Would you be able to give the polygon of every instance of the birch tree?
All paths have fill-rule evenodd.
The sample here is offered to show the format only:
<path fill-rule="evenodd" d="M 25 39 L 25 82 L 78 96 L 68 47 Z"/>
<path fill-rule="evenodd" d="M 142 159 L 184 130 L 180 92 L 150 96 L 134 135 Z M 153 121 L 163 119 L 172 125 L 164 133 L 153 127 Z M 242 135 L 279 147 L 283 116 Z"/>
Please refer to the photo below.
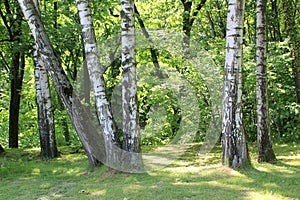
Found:
<path fill-rule="evenodd" d="M 104 80 L 103 75 L 105 71 L 105 66 L 101 65 L 98 55 L 98 50 L 96 38 L 94 30 L 93 22 L 88 0 L 76 0 L 76 3 L 82 28 L 82 33 L 86 59 L 85 59 L 90 79 L 92 83 L 93 88 L 96 107 L 97 107 L 98 117 L 105 142 L 106 158 L 106 163 L 110 166 L 112 166 L 114 162 L 118 161 L 119 157 L 118 152 L 114 150 L 113 145 L 118 146 L 118 140 L 114 126 L 111 112 L 108 100 L 107 100 L 105 84 Z"/>
<path fill-rule="evenodd" d="M 40 139 L 41 153 L 41 157 L 52 158 L 57 157 L 58 153 L 56 145 L 55 133 L 54 118 L 51 101 L 50 86 L 47 72 L 43 66 L 41 61 L 40 63 L 41 57 L 38 45 L 36 45 L 34 52 L 34 72 L 36 91 L 36 98 L 38 114 L 38 126 Z M 36 9 L 39 15 L 41 15 L 40 0 L 34 1 Z"/>
<path fill-rule="evenodd" d="M 121 34 L 122 50 L 122 93 L 123 127 L 123 150 L 130 152 L 134 152 L 137 154 L 131 154 L 131 155 L 126 162 L 134 168 L 138 169 L 141 163 L 140 150 L 140 137 L 138 127 L 137 97 L 136 65 L 135 48 L 135 42 L 134 9 L 134 0 L 121 0 L 121 24 L 122 30 Z"/>
<path fill-rule="evenodd" d="M 103 147 L 104 145 L 100 143 L 103 139 L 100 134 L 97 133 L 97 129 L 93 125 L 91 117 L 82 104 L 77 96 L 73 94 L 73 88 L 66 76 L 66 75 L 60 63 L 54 53 L 53 47 L 46 32 L 40 17 L 38 13 L 32 0 L 18 0 L 26 20 L 32 33 L 36 46 L 40 54 L 40 61 L 50 75 L 53 81 L 55 88 L 65 107 L 75 128 L 81 142 L 85 150 L 89 160 L 92 165 L 98 164 L 100 160 L 105 160 L 105 155 Z"/>
<path fill-rule="evenodd" d="M 267 49 L 266 26 L 266 0 L 257 0 L 256 11 L 256 73 L 256 89 L 257 111 L 257 130 L 258 152 L 258 162 L 273 162 L 276 160 L 274 152 L 272 146 L 270 136 L 270 121 L 269 116 L 268 95 L 267 86 L 268 88 L 267 71 Z"/>
<path fill-rule="evenodd" d="M 242 119 L 242 56 L 243 34 L 244 10 L 245 4 L 245 0 L 229 0 L 228 5 L 227 27 L 226 38 L 226 52 L 224 74 L 223 104 L 222 113 L 222 142 L 223 154 L 222 161 L 223 165 L 229 165 L 229 167 L 236 168 L 246 165 L 250 162 Z"/>

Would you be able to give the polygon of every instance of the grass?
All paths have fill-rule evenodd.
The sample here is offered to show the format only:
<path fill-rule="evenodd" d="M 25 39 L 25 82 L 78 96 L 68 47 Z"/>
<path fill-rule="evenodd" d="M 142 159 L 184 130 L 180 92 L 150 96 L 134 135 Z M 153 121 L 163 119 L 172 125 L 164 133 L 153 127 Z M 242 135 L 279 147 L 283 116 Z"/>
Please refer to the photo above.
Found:
<path fill-rule="evenodd" d="M 38 155 L 39 149 L 26 149 L 20 150 L 10 149 L 0 156 L 0 199 L 37 199 L 41 200 L 54 199 L 97 199 L 120 200 L 154 200 L 225 199 L 300 199 L 300 144 L 289 144 L 287 145 L 274 145 L 274 149 L 278 159 L 277 164 L 257 163 L 254 145 L 250 145 L 253 168 L 236 171 L 220 165 L 221 151 L 220 147 L 215 148 L 208 158 L 202 159 L 197 156 L 198 145 L 193 146 L 186 154 L 169 166 L 160 170 L 142 174 L 134 174 L 122 173 L 111 170 L 104 166 L 93 169 L 89 166 L 87 159 L 83 152 L 72 154 L 72 148 L 66 147 L 59 148 L 62 153 L 61 157 L 51 160 L 41 160 Z"/>

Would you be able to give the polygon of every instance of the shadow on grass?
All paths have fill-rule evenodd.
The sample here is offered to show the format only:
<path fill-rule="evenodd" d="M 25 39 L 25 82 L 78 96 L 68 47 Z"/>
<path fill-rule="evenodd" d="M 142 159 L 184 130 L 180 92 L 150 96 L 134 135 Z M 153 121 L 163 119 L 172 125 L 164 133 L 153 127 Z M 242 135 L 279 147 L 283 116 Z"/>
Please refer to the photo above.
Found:
<path fill-rule="evenodd" d="M 89 167 L 87 159 L 82 151 L 77 152 L 72 154 L 73 150 L 68 148 L 64 149 L 60 158 L 46 161 L 38 159 L 38 150 L 32 151 L 9 150 L 5 155 L 0 156 L 0 199 L 104 199 L 115 200 L 151 199 L 160 200 L 179 199 L 177 200 L 200 199 L 270 199 L 299 198 L 299 185 L 300 175 L 299 162 L 294 162 L 298 150 L 290 157 L 291 153 L 286 150 L 290 147 L 283 147 L 283 155 L 275 165 L 264 163 L 257 163 L 253 160 L 253 167 L 246 170 L 235 171 L 226 167 L 221 166 L 221 149 L 218 145 L 204 158 L 198 156 L 199 145 L 194 145 L 176 161 L 167 167 L 160 170 L 142 174 L 137 174 L 121 173 L 114 170 L 111 170 L 104 166 L 98 167 L 93 170 Z"/>

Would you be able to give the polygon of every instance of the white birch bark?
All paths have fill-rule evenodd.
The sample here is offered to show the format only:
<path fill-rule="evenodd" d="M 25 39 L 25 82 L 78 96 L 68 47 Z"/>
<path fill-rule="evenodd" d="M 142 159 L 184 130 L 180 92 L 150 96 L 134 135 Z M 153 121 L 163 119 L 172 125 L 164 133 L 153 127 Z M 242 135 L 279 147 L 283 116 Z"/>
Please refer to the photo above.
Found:
<path fill-rule="evenodd" d="M 130 152 L 134 152 L 137 154 L 130 154 L 133 155 L 127 158 L 130 159 L 126 161 L 133 168 L 137 168 L 141 167 L 141 158 L 139 153 L 140 151 L 140 137 L 138 127 L 137 97 L 136 65 L 135 50 L 135 36 L 134 13 L 134 0 L 121 0 L 121 24 L 122 30 L 121 34 L 122 50 L 122 99 L 123 121 L 123 150 Z"/>
<path fill-rule="evenodd" d="M 38 111 L 38 124 L 40 139 L 41 152 L 41 156 L 49 158 L 53 158 L 58 156 L 58 153 L 56 145 L 55 133 L 54 116 L 51 103 L 51 98 L 49 81 L 47 72 L 40 61 L 39 47 L 36 45 L 34 52 L 34 73 L 36 89 L 36 99 Z M 41 14 L 40 7 L 40 0 L 35 0 L 34 3 L 39 15 Z"/>
<path fill-rule="evenodd" d="M 257 131 L 258 153 L 258 162 L 273 162 L 276 160 L 274 152 L 272 146 L 270 136 L 270 123 L 269 116 L 268 95 L 267 86 L 268 88 L 267 71 L 267 48 L 266 25 L 266 4 L 267 0 L 257 0 L 256 11 L 256 89 L 257 111 Z"/>
<path fill-rule="evenodd" d="M 53 81 L 55 88 L 65 107 L 76 130 L 80 140 L 84 147 L 88 157 L 91 164 L 96 165 L 99 161 L 104 159 L 105 155 L 103 153 L 103 144 L 100 142 L 104 140 L 97 132 L 91 121 L 91 117 L 87 111 L 85 110 L 77 96 L 73 94 L 73 90 L 72 86 L 66 76 L 64 71 L 55 54 L 52 46 L 39 15 L 35 8 L 34 4 L 32 0 L 18 0 L 23 13 L 31 31 L 37 48 L 40 54 L 40 61 L 50 75 Z"/>
<path fill-rule="evenodd" d="M 240 167 L 248 162 L 250 162 L 247 147 L 243 125 L 242 120 L 242 56 L 243 34 L 244 11 L 245 1 L 243 0 L 229 0 L 228 5 L 227 27 L 226 40 L 226 55 L 224 73 L 223 107 L 222 112 L 222 137 L 223 155 L 222 162 L 224 166 L 227 163 L 232 168 Z"/>
<path fill-rule="evenodd" d="M 38 125 L 40 138 L 41 152 L 41 156 L 50 158 L 57 157 L 58 153 L 56 145 L 55 133 L 54 118 L 51 102 L 51 98 L 49 84 L 48 76 L 46 71 L 39 63 L 39 58 L 37 50 L 35 50 L 34 53 L 35 60 L 34 73 L 36 89 L 36 98 L 38 110 Z"/>
<path fill-rule="evenodd" d="M 116 132 L 114 128 L 112 116 L 108 100 L 107 100 L 105 84 L 104 80 L 103 75 L 105 68 L 100 62 L 98 55 L 98 50 L 97 43 L 94 30 L 93 22 L 88 0 L 76 0 L 76 3 L 82 28 L 82 33 L 84 45 L 87 66 L 90 78 L 93 88 L 96 107 L 97 107 L 98 117 L 105 142 L 106 155 L 106 162 L 109 166 L 113 166 L 113 162 L 117 162 L 119 159 L 118 151 L 113 150 L 116 148 L 112 145 L 118 145 L 117 143 Z"/>

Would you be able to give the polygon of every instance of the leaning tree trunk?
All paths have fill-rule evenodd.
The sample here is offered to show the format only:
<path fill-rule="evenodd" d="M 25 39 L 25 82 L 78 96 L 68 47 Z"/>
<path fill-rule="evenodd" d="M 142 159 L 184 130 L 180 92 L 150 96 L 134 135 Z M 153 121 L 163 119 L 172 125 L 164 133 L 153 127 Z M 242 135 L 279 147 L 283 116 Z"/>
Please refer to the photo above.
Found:
<path fill-rule="evenodd" d="M 73 88 L 66 76 L 66 75 L 62 67 L 54 53 L 54 51 L 48 36 L 38 13 L 35 8 L 34 4 L 32 0 L 18 0 L 21 7 L 27 22 L 34 38 L 37 50 L 40 54 L 40 61 L 49 73 L 53 81 L 55 88 L 65 107 L 75 128 L 81 142 L 87 154 L 89 160 L 91 164 L 96 165 L 101 160 L 105 159 L 103 144 L 100 143 L 103 139 L 100 134 L 97 133 L 97 129 L 93 126 L 92 117 L 89 112 L 85 110 L 79 99 L 73 92 Z"/>
<path fill-rule="evenodd" d="M 38 46 L 35 47 L 34 54 L 34 73 L 36 89 L 36 99 L 38 111 L 38 125 L 40 140 L 41 156 L 47 158 L 53 158 L 58 156 L 58 152 L 56 144 L 55 132 L 54 117 L 52 108 L 51 99 L 50 86 L 47 72 L 42 65 L 40 52 L 38 50 Z M 40 1 L 38 0 L 35 4 L 37 10 L 40 16 Z"/>
<path fill-rule="evenodd" d="M 256 89 L 257 111 L 257 126 L 258 158 L 258 162 L 274 162 L 276 159 L 272 146 L 270 136 L 270 123 L 269 116 L 268 97 L 267 86 L 268 88 L 267 71 L 266 61 L 267 59 L 267 48 L 266 25 L 266 0 L 257 0 L 256 13 L 256 19 L 257 17 L 256 26 Z"/>
<path fill-rule="evenodd" d="M 244 12 L 245 0 L 229 0 L 227 21 L 226 50 L 226 56 L 224 74 L 223 106 L 222 113 L 222 138 L 223 156 L 222 160 L 223 166 L 227 164 L 232 168 L 240 167 L 244 165 L 248 165 L 250 162 L 243 124 L 242 121 L 242 44 L 243 32 Z"/>
<path fill-rule="evenodd" d="M 93 22 L 88 0 L 76 0 L 76 3 L 82 28 L 82 34 L 85 51 L 85 61 L 86 65 L 92 85 L 94 93 L 94 97 L 98 116 L 101 128 L 105 142 L 106 155 L 106 162 L 109 166 L 113 166 L 119 159 L 118 151 L 115 151 L 114 147 L 118 146 L 118 138 L 116 138 L 116 132 L 114 126 L 111 112 L 109 103 L 107 99 L 106 92 L 105 84 L 104 80 L 103 75 L 105 71 L 105 67 L 101 65 L 99 58 L 98 51 L 97 43 L 94 31 Z"/>
<path fill-rule="evenodd" d="M 134 0 L 121 0 L 121 23 L 122 31 L 121 35 L 122 49 L 122 102 L 123 124 L 123 150 L 130 152 L 134 152 L 128 158 L 125 162 L 134 170 L 139 170 L 142 166 L 140 150 L 140 135 L 138 127 L 137 97 L 136 65 L 135 48 L 135 42 L 134 7 Z"/>
<path fill-rule="evenodd" d="M 290 50 L 292 61 L 292 67 L 294 76 L 297 99 L 297 101 L 300 105 L 300 60 L 299 56 L 300 52 L 300 44 L 299 29 L 299 25 L 297 25 L 296 21 L 298 20 L 297 17 L 299 18 L 299 5 L 296 0 L 295 1 L 291 0 L 284 0 L 282 1 L 284 14 L 285 24 L 285 28 L 288 39 L 288 42 Z"/>

